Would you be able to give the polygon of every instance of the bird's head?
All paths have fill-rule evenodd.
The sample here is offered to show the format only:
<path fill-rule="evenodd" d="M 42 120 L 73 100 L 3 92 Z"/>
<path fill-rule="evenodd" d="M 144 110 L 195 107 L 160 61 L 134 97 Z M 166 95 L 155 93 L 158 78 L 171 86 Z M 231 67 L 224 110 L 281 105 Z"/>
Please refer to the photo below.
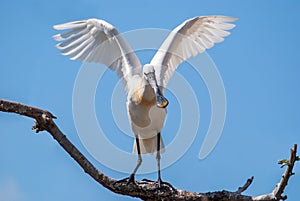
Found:
<path fill-rule="evenodd" d="M 158 86 L 156 77 L 155 72 L 154 66 L 150 64 L 145 64 L 143 70 L 144 77 L 153 89 L 156 95 L 156 105 L 161 108 L 166 108 L 169 102 L 168 101 L 163 95 L 160 90 Z"/>
<path fill-rule="evenodd" d="M 149 64 L 145 64 L 143 68 L 144 75 L 150 73 L 155 73 L 155 70 L 153 65 Z"/>

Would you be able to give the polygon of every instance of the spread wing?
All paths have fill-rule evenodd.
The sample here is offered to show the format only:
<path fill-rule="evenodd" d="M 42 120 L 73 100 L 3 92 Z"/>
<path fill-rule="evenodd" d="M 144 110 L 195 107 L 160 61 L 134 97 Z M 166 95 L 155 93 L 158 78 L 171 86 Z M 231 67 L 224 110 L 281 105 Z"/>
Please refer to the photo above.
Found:
<path fill-rule="evenodd" d="M 158 84 L 164 88 L 165 88 L 169 80 L 172 76 L 179 64 L 191 57 L 203 52 L 207 49 L 213 47 L 215 43 L 222 42 L 227 35 L 231 34 L 227 31 L 235 27 L 235 25 L 229 23 L 234 21 L 238 19 L 236 18 L 224 16 L 200 16 L 187 20 L 173 30 L 166 39 L 163 43 L 160 48 L 154 56 L 150 63 L 155 67 L 156 76 L 158 80 Z"/>
<path fill-rule="evenodd" d="M 110 24 L 105 21 L 97 19 L 90 19 L 71 22 L 54 26 L 54 29 L 59 30 L 70 30 L 52 37 L 58 41 L 63 41 L 56 45 L 63 55 L 68 55 L 71 60 L 78 60 L 86 62 L 94 62 L 103 64 L 107 66 L 111 69 L 117 72 L 118 76 L 125 81 L 127 92 L 129 91 L 128 87 L 136 75 L 140 77 L 142 73 L 142 68 L 139 60 L 123 36 Z"/>

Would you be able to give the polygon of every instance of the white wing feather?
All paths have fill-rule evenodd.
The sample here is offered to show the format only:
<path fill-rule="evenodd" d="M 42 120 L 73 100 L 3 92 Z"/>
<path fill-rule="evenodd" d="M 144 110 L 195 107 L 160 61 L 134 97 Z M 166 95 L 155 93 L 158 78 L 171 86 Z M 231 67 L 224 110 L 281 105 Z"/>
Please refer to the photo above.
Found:
<path fill-rule="evenodd" d="M 172 76 L 179 64 L 191 57 L 203 52 L 207 49 L 213 47 L 215 43 L 222 42 L 227 35 L 231 34 L 227 31 L 235 27 L 235 25 L 228 22 L 233 22 L 238 19 L 236 18 L 224 16 L 200 16 L 187 20 L 173 30 L 166 39 L 161 46 L 151 61 L 151 63 L 155 68 L 156 76 L 158 80 L 158 84 L 164 88 L 165 88 L 169 80 Z"/>
<path fill-rule="evenodd" d="M 78 60 L 86 62 L 94 62 L 104 64 L 113 70 L 117 72 L 119 77 L 125 81 L 127 92 L 129 91 L 128 87 L 134 79 L 135 75 L 141 76 L 142 72 L 142 68 L 140 62 L 127 42 L 112 25 L 102 20 L 96 19 L 88 19 L 79 21 L 71 22 L 54 26 L 54 29 L 59 30 L 70 30 L 64 33 L 53 36 L 54 39 L 62 42 L 56 45 L 63 55 L 68 55 L 71 60 Z"/>

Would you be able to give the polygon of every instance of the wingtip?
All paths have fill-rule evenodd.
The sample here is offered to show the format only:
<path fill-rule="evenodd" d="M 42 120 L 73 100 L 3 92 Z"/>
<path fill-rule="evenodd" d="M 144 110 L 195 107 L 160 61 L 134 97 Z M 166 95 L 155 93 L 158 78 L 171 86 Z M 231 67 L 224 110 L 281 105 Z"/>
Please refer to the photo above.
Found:
<path fill-rule="evenodd" d="M 63 48 L 61 45 L 61 43 L 59 43 L 55 45 L 56 48 L 62 50 Z"/>
<path fill-rule="evenodd" d="M 70 22 L 59 24 L 53 25 L 53 29 L 58 30 L 62 30 L 69 29 L 69 26 L 78 21 L 74 21 L 76 22 Z"/>
<path fill-rule="evenodd" d="M 197 18 L 201 19 L 205 19 L 212 20 L 224 23 L 228 23 L 233 22 L 238 20 L 238 18 L 236 17 L 231 16 L 219 15 L 213 15 L 209 16 L 198 16 Z"/>
<path fill-rule="evenodd" d="M 55 34 L 57 35 L 53 35 L 52 38 L 57 41 L 61 41 L 62 39 L 61 34 Z"/>
<path fill-rule="evenodd" d="M 61 27 L 62 24 L 56 24 L 58 25 L 54 25 L 53 28 L 53 29 L 58 30 L 62 30 Z"/>
<path fill-rule="evenodd" d="M 236 17 L 232 17 L 230 18 L 234 21 L 236 21 L 240 18 Z"/>
<path fill-rule="evenodd" d="M 237 17 L 229 16 L 219 16 L 223 18 L 223 20 L 221 21 L 226 22 L 233 22 L 238 20 L 238 18 Z"/>

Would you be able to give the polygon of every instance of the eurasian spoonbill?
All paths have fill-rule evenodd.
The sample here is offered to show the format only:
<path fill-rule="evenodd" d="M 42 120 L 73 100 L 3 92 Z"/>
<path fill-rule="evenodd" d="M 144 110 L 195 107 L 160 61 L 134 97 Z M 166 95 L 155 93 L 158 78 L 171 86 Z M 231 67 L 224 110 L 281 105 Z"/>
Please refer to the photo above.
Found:
<path fill-rule="evenodd" d="M 53 26 L 57 30 L 69 30 L 67 32 L 53 36 L 54 40 L 61 41 L 56 47 L 60 50 L 63 55 L 68 55 L 71 60 L 79 60 L 85 62 L 93 62 L 103 64 L 116 71 L 118 75 L 125 83 L 127 95 L 127 105 L 128 115 L 132 130 L 135 136 L 133 151 L 138 154 L 138 160 L 136 166 L 128 179 L 128 182 L 135 182 L 135 175 L 142 162 L 141 154 L 149 153 L 156 154 L 158 169 L 158 183 L 160 187 L 162 182 L 160 172 L 160 153 L 164 150 L 164 146 L 161 136 L 161 131 L 163 127 L 167 111 L 168 100 L 164 96 L 164 90 L 177 67 L 184 61 L 191 57 L 203 52 L 207 49 L 213 47 L 215 43 L 222 42 L 227 35 L 231 34 L 227 31 L 235 27 L 235 25 L 229 22 L 235 22 L 236 18 L 225 16 L 199 16 L 187 20 L 175 28 L 169 35 L 163 43 L 149 64 L 142 66 L 139 60 L 123 36 L 118 32 L 116 28 L 104 20 L 96 19 L 90 19 L 71 22 Z"/>

